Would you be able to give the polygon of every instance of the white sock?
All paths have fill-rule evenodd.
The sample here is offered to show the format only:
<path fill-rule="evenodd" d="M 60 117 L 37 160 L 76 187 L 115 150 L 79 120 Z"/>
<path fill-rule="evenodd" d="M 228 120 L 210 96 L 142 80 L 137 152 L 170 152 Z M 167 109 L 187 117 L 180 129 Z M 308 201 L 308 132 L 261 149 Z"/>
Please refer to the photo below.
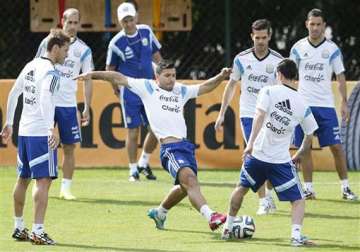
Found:
<path fill-rule="evenodd" d="M 137 167 L 137 163 L 129 163 L 129 167 L 130 171 L 129 172 L 130 176 L 133 174 L 138 172 Z"/>
<path fill-rule="evenodd" d="M 291 237 L 299 240 L 301 237 L 301 231 L 302 225 L 296 224 L 292 224 L 292 226 Z"/>
<path fill-rule="evenodd" d="M 168 214 L 168 209 L 166 209 L 162 206 L 161 205 L 157 208 L 159 217 L 162 219 L 166 218 L 167 212 Z"/>
<path fill-rule="evenodd" d="M 18 217 L 15 216 L 14 219 L 14 224 L 15 222 L 14 226 L 15 230 L 17 227 L 17 229 L 22 230 L 25 228 L 25 225 L 23 217 L 24 216 Z"/>
<path fill-rule="evenodd" d="M 228 215 L 227 218 L 225 226 L 227 229 L 231 231 L 233 227 L 233 223 L 236 217 L 237 216 L 232 216 Z"/>
<path fill-rule="evenodd" d="M 72 181 L 71 179 L 67 179 L 63 178 L 61 184 L 61 191 L 68 190 L 70 190 L 72 182 Z"/>
<path fill-rule="evenodd" d="M 341 183 L 341 187 L 343 192 L 344 189 L 349 187 L 349 184 L 348 179 L 344 179 L 340 181 Z"/>
<path fill-rule="evenodd" d="M 33 224 L 32 228 L 32 232 L 34 232 L 34 233 L 39 235 L 40 234 L 44 232 L 44 224 Z"/>
<path fill-rule="evenodd" d="M 266 197 L 262 198 L 259 198 L 259 205 L 261 206 L 262 205 L 266 205 L 267 201 Z"/>
<path fill-rule="evenodd" d="M 209 223 L 211 219 L 211 216 L 214 211 L 211 210 L 208 205 L 204 204 L 206 205 L 201 206 L 200 211 L 201 215 L 206 218 Z"/>
<path fill-rule="evenodd" d="M 139 167 L 147 167 L 147 166 L 149 162 L 150 156 L 152 154 L 148 153 L 147 153 L 143 150 L 139 159 L 138 163 Z"/>
<path fill-rule="evenodd" d="M 265 191 L 266 198 L 267 197 L 272 197 L 272 193 L 273 189 L 268 189 L 266 186 Z"/>
<path fill-rule="evenodd" d="M 313 187 L 312 182 L 304 182 L 304 188 L 305 190 L 313 192 Z"/>

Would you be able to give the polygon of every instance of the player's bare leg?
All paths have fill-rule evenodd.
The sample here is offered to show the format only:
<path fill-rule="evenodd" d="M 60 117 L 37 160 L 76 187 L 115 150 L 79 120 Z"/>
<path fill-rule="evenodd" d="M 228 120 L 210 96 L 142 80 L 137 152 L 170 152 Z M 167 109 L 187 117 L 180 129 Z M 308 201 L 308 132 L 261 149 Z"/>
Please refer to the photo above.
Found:
<path fill-rule="evenodd" d="M 304 188 L 305 198 L 308 199 L 314 199 L 316 198 L 315 193 L 313 187 L 313 182 L 312 184 L 313 178 L 313 163 L 311 151 L 307 151 L 309 152 L 304 152 L 304 155 L 301 161 L 301 165 L 303 172 L 304 184 Z"/>
<path fill-rule="evenodd" d="M 335 166 L 339 177 L 341 181 L 341 188 L 343 196 L 344 199 L 351 200 L 357 200 L 357 195 L 354 194 L 350 189 L 348 178 L 345 154 L 340 144 L 330 145 L 330 149 L 333 155 L 335 162 Z"/>
<path fill-rule="evenodd" d="M 137 128 L 128 128 L 128 133 L 126 141 L 126 146 L 128 154 L 129 164 L 129 170 L 130 168 L 129 175 L 129 181 L 134 182 L 139 180 L 139 173 L 137 167 L 137 154 L 138 142 L 137 144 L 139 133 L 139 127 Z"/>
<path fill-rule="evenodd" d="M 145 175 L 147 179 L 152 180 L 156 180 L 156 177 L 153 173 L 149 165 L 149 162 L 150 156 L 156 148 L 158 140 L 157 139 L 153 132 L 152 132 L 150 127 L 148 127 L 148 132 L 144 141 L 144 147 L 138 162 L 138 170 Z"/>
<path fill-rule="evenodd" d="M 292 246 L 313 246 L 316 245 L 305 236 L 302 235 L 301 232 L 304 216 L 305 206 L 305 199 L 301 199 L 291 202 L 292 210 L 291 208 L 292 222 L 291 243 Z"/>
<path fill-rule="evenodd" d="M 62 165 L 63 177 L 61 185 L 60 198 L 62 198 L 68 200 L 72 200 L 77 199 L 73 196 L 71 192 L 71 188 L 72 180 L 75 168 L 75 144 L 63 144 L 63 155 L 64 153 Z"/>
<path fill-rule="evenodd" d="M 28 186 L 31 181 L 30 179 L 26 179 L 19 177 L 14 187 L 13 193 L 14 205 L 14 218 L 15 224 L 14 231 L 12 235 L 13 238 L 19 241 L 26 241 L 29 239 L 29 235 L 28 230 L 25 226 L 25 223 L 23 217 L 23 210 L 25 205 L 26 193 Z"/>

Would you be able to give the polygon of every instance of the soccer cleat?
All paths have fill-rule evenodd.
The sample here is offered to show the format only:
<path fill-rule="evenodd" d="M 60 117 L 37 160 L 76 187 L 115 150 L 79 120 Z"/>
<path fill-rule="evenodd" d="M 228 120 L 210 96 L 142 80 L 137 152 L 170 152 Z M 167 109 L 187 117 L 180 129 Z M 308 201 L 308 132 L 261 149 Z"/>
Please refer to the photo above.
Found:
<path fill-rule="evenodd" d="M 27 228 L 25 228 L 22 230 L 21 230 L 17 228 L 16 228 L 13 233 L 12 235 L 12 239 L 13 238 L 18 241 L 28 241 L 29 239 L 29 233 Z"/>
<path fill-rule="evenodd" d="M 156 225 L 156 228 L 163 230 L 164 228 L 164 224 L 166 219 L 166 215 L 164 218 L 160 218 L 159 213 L 158 215 L 158 210 L 154 208 L 149 210 L 148 211 L 147 215 L 152 219 L 153 219 Z"/>
<path fill-rule="evenodd" d="M 269 214 L 270 213 L 275 213 L 276 211 L 276 206 L 274 200 L 272 196 L 270 196 L 266 197 L 266 198 L 270 206 Z"/>
<path fill-rule="evenodd" d="M 30 241 L 35 245 L 54 245 L 57 243 L 54 240 L 49 237 L 47 233 L 35 234 L 33 231 L 30 237 Z"/>
<path fill-rule="evenodd" d="M 74 200 L 77 198 L 69 191 L 71 190 L 61 190 L 60 195 L 59 194 L 60 199 L 69 200 Z"/>
<path fill-rule="evenodd" d="M 301 236 L 300 239 L 292 238 L 291 239 L 291 246 L 297 247 L 306 246 L 316 246 L 316 244 L 308 239 L 306 236 Z"/>
<path fill-rule="evenodd" d="M 233 233 L 228 229 L 224 227 L 224 228 L 221 235 L 221 239 L 224 240 L 231 240 L 233 237 Z"/>
<path fill-rule="evenodd" d="M 149 165 L 145 166 L 147 167 L 142 167 L 138 166 L 138 171 L 143 174 L 144 174 L 147 179 L 150 180 L 155 180 L 157 179 L 155 175 L 153 173 Z"/>
<path fill-rule="evenodd" d="M 352 201 L 356 201 L 358 200 L 358 196 L 354 193 L 351 191 L 349 187 L 347 187 L 343 189 L 343 199 Z"/>
<path fill-rule="evenodd" d="M 265 215 L 270 213 L 271 208 L 270 203 L 266 200 L 264 200 L 263 203 L 260 204 L 258 209 L 256 213 L 258 215 Z"/>
<path fill-rule="evenodd" d="M 130 181 L 128 182 L 138 182 L 140 179 L 139 174 L 140 173 L 136 172 L 134 173 L 131 175 L 130 175 L 128 180 Z"/>
<path fill-rule="evenodd" d="M 304 190 L 304 195 L 306 200 L 314 200 L 316 199 L 316 195 L 314 191 L 306 190 Z"/>
<path fill-rule="evenodd" d="M 211 218 L 209 222 L 209 226 L 212 231 L 216 230 L 219 227 L 224 223 L 225 223 L 227 216 L 220 213 L 214 212 L 211 216 Z"/>

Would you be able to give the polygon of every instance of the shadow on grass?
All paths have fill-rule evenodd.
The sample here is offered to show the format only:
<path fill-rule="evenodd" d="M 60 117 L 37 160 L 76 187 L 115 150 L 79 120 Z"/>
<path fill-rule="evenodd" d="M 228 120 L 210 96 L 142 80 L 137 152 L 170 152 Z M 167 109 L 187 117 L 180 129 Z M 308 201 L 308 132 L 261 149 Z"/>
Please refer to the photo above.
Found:
<path fill-rule="evenodd" d="M 316 201 L 320 201 L 333 203 L 348 204 L 352 204 L 356 205 L 360 204 L 360 201 L 353 201 L 341 199 L 331 199 L 317 198 Z"/>
<path fill-rule="evenodd" d="M 75 200 L 67 201 L 66 202 L 73 203 L 81 203 L 102 204 L 108 204 L 119 205 L 140 206 L 147 206 L 151 207 L 151 206 L 155 207 L 159 205 L 160 201 L 154 202 L 150 201 L 146 201 L 132 200 L 131 201 L 127 200 L 104 199 L 90 198 L 78 198 Z M 182 203 L 180 203 L 175 206 L 177 207 L 189 207 L 189 205 Z M 48 198 L 50 198 L 54 200 L 64 201 L 65 203 L 65 200 L 61 199 L 57 197 L 52 196 Z"/>
<path fill-rule="evenodd" d="M 200 185 L 203 186 L 215 187 L 224 188 L 235 188 L 236 184 L 236 182 L 232 183 L 220 183 L 204 182 L 200 182 Z"/>
<path fill-rule="evenodd" d="M 118 247 L 96 246 L 94 245 L 70 244 L 62 243 L 58 243 L 57 242 L 56 247 L 64 247 L 65 250 L 66 251 L 65 247 L 66 248 L 73 248 L 91 250 L 96 250 L 115 251 L 120 251 L 139 252 L 175 252 L 179 251 L 180 252 L 180 250 L 171 250 L 151 249 L 143 249 Z"/>
<path fill-rule="evenodd" d="M 239 239 L 224 241 L 222 240 L 218 237 L 219 238 L 210 242 L 215 243 L 236 243 L 249 244 L 260 245 L 269 246 L 269 245 L 282 247 L 286 247 L 290 248 L 291 247 L 289 239 L 279 238 L 259 238 L 243 239 Z M 326 249 L 340 249 L 340 251 L 350 250 L 353 251 L 359 251 L 360 247 L 356 246 L 340 244 L 338 244 L 343 242 L 341 241 L 328 240 L 316 239 L 311 239 L 318 245 L 314 246 L 310 246 L 306 248 L 311 248 L 312 250 L 321 249 L 321 250 Z M 323 242 L 331 242 L 329 243 L 321 243 Z M 334 242 L 338 242 L 335 245 Z"/>
<path fill-rule="evenodd" d="M 312 213 L 306 212 L 305 214 L 305 218 L 321 218 L 329 220 L 334 219 L 353 220 L 359 220 L 359 217 L 357 216 L 348 216 L 334 215 L 328 214 Z M 277 210 L 276 213 L 272 214 L 273 215 L 284 216 L 288 216 L 290 217 L 291 215 L 289 211 Z"/>

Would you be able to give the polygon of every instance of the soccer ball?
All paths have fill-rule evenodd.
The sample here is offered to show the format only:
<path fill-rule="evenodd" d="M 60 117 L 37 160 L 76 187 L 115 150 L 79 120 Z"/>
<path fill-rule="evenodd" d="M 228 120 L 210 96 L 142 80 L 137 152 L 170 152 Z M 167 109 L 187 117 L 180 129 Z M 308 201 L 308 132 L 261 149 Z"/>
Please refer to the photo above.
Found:
<path fill-rule="evenodd" d="M 233 225 L 232 233 L 233 233 L 234 238 L 240 239 L 247 238 L 251 238 L 253 235 L 255 231 L 255 224 L 253 218 L 249 216 L 245 215 L 238 217 L 234 220 Z"/>

